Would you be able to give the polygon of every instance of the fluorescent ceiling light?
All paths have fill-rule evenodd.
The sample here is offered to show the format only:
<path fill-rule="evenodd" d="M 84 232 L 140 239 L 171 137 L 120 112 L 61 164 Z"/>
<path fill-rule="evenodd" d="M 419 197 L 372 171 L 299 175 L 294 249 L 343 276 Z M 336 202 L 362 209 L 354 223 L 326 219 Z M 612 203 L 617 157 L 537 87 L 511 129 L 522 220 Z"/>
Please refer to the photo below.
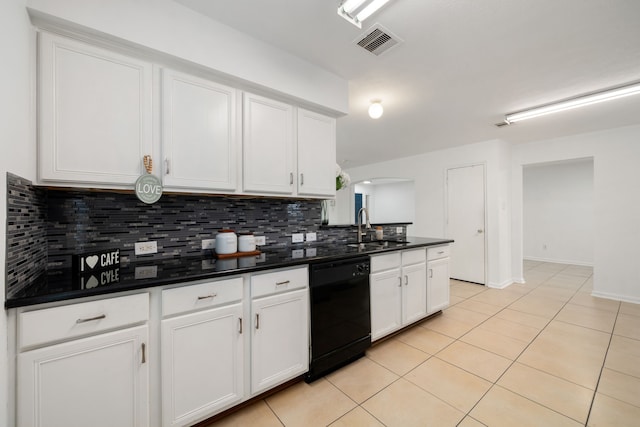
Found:
<path fill-rule="evenodd" d="M 363 27 L 361 23 L 391 0 L 344 0 L 338 8 L 338 14 L 359 28 Z"/>
<path fill-rule="evenodd" d="M 636 83 L 630 85 L 622 86 L 577 97 L 542 106 L 537 107 L 522 111 L 505 115 L 505 122 L 509 124 L 528 119 L 575 108 L 615 99 L 631 95 L 640 93 L 640 83 Z"/>

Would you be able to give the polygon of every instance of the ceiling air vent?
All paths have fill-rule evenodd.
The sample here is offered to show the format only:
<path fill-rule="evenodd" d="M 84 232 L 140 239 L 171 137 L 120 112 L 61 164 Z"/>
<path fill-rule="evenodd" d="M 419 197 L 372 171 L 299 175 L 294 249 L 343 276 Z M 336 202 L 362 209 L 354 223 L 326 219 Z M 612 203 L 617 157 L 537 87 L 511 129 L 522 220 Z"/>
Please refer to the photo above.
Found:
<path fill-rule="evenodd" d="M 362 47 L 366 50 L 376 55 L 379 55 L 402 42 L 402 40 L 398 37 L 380 25 L 376 24 L 355 40 L 356 44 Z"/>

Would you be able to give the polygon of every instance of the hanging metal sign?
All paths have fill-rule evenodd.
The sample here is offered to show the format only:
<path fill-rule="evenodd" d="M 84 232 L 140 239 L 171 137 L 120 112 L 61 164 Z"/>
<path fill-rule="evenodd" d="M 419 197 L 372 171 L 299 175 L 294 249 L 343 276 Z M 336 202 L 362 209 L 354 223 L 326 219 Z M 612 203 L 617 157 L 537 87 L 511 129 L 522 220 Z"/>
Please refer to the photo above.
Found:
<path fill-rule="evenodd" d="M 158 201 L 162 194 L 163 189 L 161 180 L 156 176 L 151 174 L 152 170 L 152 161 L 151 156 L 145 155 L 143 159 L 145 168 L 147 173 L 142 175 L 136 180 L 135 187 L 135 192 L 138 199 L 144 203 L 148 204 L 152 204 Z"/>

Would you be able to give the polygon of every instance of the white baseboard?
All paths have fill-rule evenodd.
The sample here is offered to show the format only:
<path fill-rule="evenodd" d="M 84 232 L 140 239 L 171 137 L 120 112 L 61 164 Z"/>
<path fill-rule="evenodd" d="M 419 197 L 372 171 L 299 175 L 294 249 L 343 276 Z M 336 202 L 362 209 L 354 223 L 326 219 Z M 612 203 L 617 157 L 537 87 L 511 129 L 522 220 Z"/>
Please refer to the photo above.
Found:
<path fill-rule="evenodd" d="M 499 283 L 492 283 L 490 282 L 487 286 L 490 288 L 498 289 L 502 289 L 506 288 L 512 284 L 514 283 L 514 281 L 509 279 Z"/>
<path fill-rule="evenodd" d="M 616 294 L 605 292 L 593 291 L 591 294 L 592 296 L 602 298 L 631 303 L 640 304 L 640 297 L 632 297 L 624 295 Z"/>
<path fill-rule="evenodd" d="M 566 260 L 558 259 L 542 258 L 526 256 L 522 259 L 526 261 L 546 262 L 560 264 L 574 265 L 583 266 L 593 267 L 593 262 L 588 262 L 573 260 Z"/>

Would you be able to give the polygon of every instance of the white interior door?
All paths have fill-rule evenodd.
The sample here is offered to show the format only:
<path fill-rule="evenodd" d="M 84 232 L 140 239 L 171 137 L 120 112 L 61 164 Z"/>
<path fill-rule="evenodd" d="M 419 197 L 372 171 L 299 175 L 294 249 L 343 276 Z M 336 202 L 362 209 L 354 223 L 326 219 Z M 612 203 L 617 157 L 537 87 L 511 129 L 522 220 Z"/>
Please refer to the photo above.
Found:
<path fill-rule="evenodd" d="M 482 284 L 485 284 L 485 190 L 484 165 L 475 165 L 464 167 L 447 169 L 447 236 L 455 241 L 451 246 L 451 278 Z"/>

